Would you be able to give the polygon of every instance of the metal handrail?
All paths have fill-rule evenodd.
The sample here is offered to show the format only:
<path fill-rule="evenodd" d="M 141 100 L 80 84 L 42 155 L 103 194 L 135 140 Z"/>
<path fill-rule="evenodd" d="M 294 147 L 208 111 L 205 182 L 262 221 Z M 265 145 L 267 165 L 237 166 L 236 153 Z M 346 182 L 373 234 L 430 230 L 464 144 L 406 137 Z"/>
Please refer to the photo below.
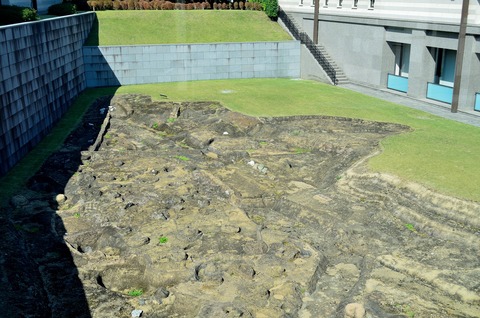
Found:
<path fill-rule="evenodd" d="M 283 22 L 295 39 L 298 40 L 308 48 L 310 52 L 321 66 L 325 72 L 336 86 L 338 82 L 336 75 L 336 71 L 316 44 L 310 38 L 306 32 L 300 31 L 300 29 L 290 17 L 280 7 L 278 16 Z"/>

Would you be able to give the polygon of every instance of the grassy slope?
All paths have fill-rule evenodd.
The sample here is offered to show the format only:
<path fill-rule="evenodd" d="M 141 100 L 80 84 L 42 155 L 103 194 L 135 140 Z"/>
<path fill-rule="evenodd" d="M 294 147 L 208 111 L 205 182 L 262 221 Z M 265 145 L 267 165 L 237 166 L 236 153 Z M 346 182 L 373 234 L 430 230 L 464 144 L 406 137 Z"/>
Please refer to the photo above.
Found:
<path fill-rule="evenodd" d="M 154 44 L 189 43 L 234 42 L 279 41 L 292 39 L 277 23 L 270 21 L 264 12 L 235 10 L 227 11 L 200 10 L 188 11 L 181 10 L 165 11 L 133 11 L 100 11 L 96 13 L 98 18 L 98 25 L 95 26 L 85 44 L 90 45 L 131 45 Z"/>

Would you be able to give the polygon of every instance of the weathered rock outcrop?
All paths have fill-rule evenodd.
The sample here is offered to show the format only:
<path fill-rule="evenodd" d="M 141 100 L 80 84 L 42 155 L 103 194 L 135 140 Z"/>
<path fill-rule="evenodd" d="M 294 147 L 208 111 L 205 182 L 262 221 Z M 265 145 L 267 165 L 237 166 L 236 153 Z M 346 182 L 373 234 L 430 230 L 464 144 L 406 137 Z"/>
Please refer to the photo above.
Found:
<path fill-rule="evenodd" d="M 32 283 L 33 291 L 65 278 L 63 286 L 43 288 L 38 310 L 62 316 L 62 304 L 72 301 L 69 288 L 81 300 L 77 306 L 77 316 L 110 317 L 130 317 L 141 313 L 143 317 L 403 317 L 477 317 L 480 312 L 478 205 L 439 195 L 417 185 L 408 184 L 389 176 L 370 173 L 363 162 L 377 150 L 381 138 L 408 130 L 398 125 L 341 118 L 306 116 L 278 118 L 254 118 L 230 111 L 215 103 L 186 103 L 152 102 L 149 96 L 124 95 L 111 100 L 108 115 L 87 118 L 100 135 L 88 138 L 91 148 L 76 149 L 73 136 L 59 153 L 48 162 L 24 198 L 15 197 L 16 213 L 11 218 L 18 228 L 9 236 L 22 235 L 26 245 L 40 233 L 45 237 L 37 246 L 50 253 L 68 248 L 70 252 L 43 258 L 38 251 L 25 252 L 42 268 Z M 54 267 L 61 261 L 67 262 L 60 278 Z M 76 160 L 61 157 L 61 153 L 76 156 Z M 78 166 L 67 164 L 81 160 Z M 29 231 L 36 224 L 39 231 Z"/>

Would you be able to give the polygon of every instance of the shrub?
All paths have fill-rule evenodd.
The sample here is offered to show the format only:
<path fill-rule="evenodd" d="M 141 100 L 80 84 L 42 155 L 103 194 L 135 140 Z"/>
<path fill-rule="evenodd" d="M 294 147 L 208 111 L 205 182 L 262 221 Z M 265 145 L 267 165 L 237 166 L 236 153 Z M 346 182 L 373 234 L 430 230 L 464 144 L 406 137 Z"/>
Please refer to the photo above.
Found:
<path fill-rule="evenodd" d="M 245 2 L 245 9 L 248 10 L 252 10 L 252 3 L 250 2 Z"/>
<path fill-rule="evenodd" d="M 241 1 L 239 3 L 239 9 L 242 10 L 244 9 L 244 3 L 245 2 Z"/>
<path fill-rule="evenodd" d="M 278 17 L 278 0 L 263 0 L 264 2 L 264 10 L 267 16 L 271 19 L 276 21 Z"/>
<path fill-rule="evenodd" d="M 185 4 L 181 3 L 175 3 L 174 6 L 175 10 L 185 10 Z"/>
<path fill-rule="evenodd" d="M 120 1 L 119 0 L 115 0 L 113 3 L 113 8 L 114 10 L 118 10 L 122 8 L 121 5 Z"/>
<path fill-rule="evenodd" d="M 161 5 L 161 9 L 164 10 L 174 10 L 175 6 L 175 4 L 169 1 L 166 1 Z"/>
<path fill-rule="evenodd" d="M 234 2 L 233 6 L 235 10 L 237 10 L 239 6 L 238 2 Z"/>
<path fill-rule="evenodd" d="M 149 10 L 151 9 L 151 5 L 150 2 L 144 0 L 140 0 L 138 4 L 138 5 L 141 10 Z"/>
<path fill-rule="evenodd" d="M 86 11 L 90 9 L 87 3 L 87 0 L 72 0 L 68 2 L 74 4 L 75 4 L 77 12 L 80 11 Z"/>
<path fill-rule="evenodd" d="M 77 6 L 72 3 L 59 3 L 53 5 L 48 8 L 48 14 L 61 16 L 66 15 L 73 14 L 77 13 Z"/>
<path fill-rule="evenodd" d="M 59 16 L 63 16 L 77 13 L 76 6 L 75 4 L 69 3 L 63 3 L 59 4 L 55 4 L 49 7 L 48 10 L 48 14 L 53 15 Z"/>
<path fill-rule="evenodd" d="M 37 11 L 31 8 L 14 6 L 0 6 L 0 25 L 5 25 L 30 21 L 34 21 L 38 19 Z"/>
<path fill-rule="evenodd" d="M 203 5 L 204 9 L 211 9 L 211 6 L 209 2 L 204 2 Z"/>

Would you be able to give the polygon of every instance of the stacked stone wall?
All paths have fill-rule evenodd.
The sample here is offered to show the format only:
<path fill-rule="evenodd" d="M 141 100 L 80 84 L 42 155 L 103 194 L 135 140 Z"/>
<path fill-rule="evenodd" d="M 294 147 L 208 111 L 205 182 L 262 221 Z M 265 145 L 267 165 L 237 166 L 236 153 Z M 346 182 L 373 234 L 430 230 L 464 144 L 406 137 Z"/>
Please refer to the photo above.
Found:
<path fill-rule="evenodd" d="M 77 96 L 86 86 L 82 51 L 82 47 L 95 18 L 94 13 L 86 13 L 76 15 L 8 26 L 0 27 L 0 176 L 4 175 L 8 170 L 24 156 L 50 131 L 52 127 L 62 116 Z"/>
<path fill-rule="evenodd" d="M 281 42 L 225 43 L 131 46 L 116 46 L 84 47 L 85 68 L 88 86 L 92 87 L 170 82 L 201 80 L 286 77 L 291 78 L 300 77 L 300 41 L 286 41 Z"/>

